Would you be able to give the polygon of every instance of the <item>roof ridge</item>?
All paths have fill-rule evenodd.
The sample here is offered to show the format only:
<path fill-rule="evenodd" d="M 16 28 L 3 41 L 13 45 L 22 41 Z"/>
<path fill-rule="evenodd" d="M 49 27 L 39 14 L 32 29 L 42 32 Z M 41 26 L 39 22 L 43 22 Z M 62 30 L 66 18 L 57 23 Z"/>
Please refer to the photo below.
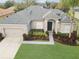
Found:
<path fill-rule="evenodd" d="M 43 19 L 45 17 L 50 13 L 51 13 L 52 10 L 48 11 L 48 12 L 44 14 Z"/>

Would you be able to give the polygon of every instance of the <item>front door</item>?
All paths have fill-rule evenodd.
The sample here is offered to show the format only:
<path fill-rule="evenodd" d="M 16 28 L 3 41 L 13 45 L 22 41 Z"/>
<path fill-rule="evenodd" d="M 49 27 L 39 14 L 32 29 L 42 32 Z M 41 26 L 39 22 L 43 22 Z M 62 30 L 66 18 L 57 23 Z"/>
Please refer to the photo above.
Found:
<path fill-rule="evenodd" d="M 48 22 L 47 29 L 48 31 L 52 31 L 52 22 Z"/>

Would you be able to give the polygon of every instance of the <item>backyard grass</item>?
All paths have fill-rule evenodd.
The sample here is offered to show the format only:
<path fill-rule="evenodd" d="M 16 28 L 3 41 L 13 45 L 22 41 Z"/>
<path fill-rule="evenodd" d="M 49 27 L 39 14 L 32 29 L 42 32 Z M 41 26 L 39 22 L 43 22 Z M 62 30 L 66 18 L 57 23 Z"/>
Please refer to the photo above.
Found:
<path fill-rule="evenodd" d="M 64 45 L 59 43 L 55 43 L 55 45 L 34 45 L 26 44 L 22 44 L 22 45 L 17 53 L 16 57 L 14 58 L 17 59 L 79 59 L 79 46 L 72 46 Z"/>

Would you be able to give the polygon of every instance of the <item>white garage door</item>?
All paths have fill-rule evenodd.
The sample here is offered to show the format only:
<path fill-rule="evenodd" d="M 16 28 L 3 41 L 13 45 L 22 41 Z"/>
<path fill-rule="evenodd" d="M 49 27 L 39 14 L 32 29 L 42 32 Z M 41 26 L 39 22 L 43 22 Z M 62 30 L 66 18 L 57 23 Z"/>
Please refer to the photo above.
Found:
<path fill-rule="evenodd" d="M 7 37 L 18 37 L 22 36 L 23 32 L 23 29 L 21 28 L 6 28 L 5 31 Z"/>

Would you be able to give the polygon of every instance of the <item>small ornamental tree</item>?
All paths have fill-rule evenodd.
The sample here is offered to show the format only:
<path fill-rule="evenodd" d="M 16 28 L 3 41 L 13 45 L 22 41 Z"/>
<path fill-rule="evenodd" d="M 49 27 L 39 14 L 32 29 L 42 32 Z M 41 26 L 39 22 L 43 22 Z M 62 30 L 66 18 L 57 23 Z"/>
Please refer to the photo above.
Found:
<path fill-rule="evenodd" d="M 12 1 L 6 1 L 5 5 L 4 3 L 5 8 L 8 8 L 14 5 L 14 2 Z"/>

